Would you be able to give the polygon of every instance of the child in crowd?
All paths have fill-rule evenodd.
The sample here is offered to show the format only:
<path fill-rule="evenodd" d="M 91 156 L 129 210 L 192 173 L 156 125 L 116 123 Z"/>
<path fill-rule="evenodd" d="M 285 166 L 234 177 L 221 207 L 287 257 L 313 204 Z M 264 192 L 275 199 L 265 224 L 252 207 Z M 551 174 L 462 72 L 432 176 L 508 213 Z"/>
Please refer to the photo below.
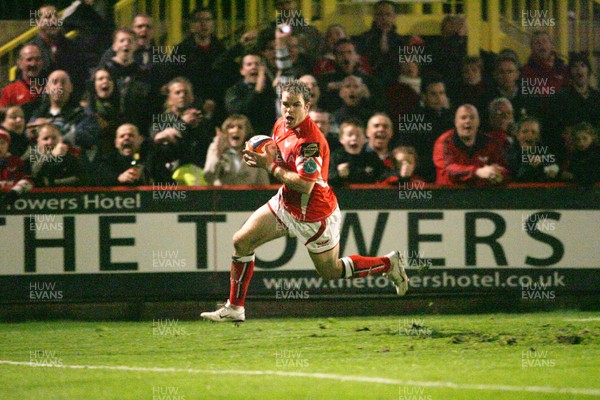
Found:
<path fill-rule="evenodd" d="M 24 158 L 26 164 L 27 170 L 31 171 L 31 177 L 36 187 L 69 186 L 75 186 L 83 183 L 85 170 L 83 165 L 84 159 L 76 156 L 78 153 L 67 144 L 63 142 L 61 132 L 57 126 L 50 124 L 45 124 L 40 127 L 37 134 L 36 146 L 29 149 Z"/>
<path fill-rule="evenodd" d="M 5 129 L 0 128 L 0 205 L 8 205 L 14 203 L 20 195 L 32 189 L 32 184 L 27 176 L 24 163 L 22 159 L 10 153 L 9 148 L 11 140 L 10 135 Z"/>
<path fill-rule="evenodd" d="M 527 117 L 519 121 L 515 136 L 515 141 L 508 152 L 509 169 L 515 181 L 520 182 L 546 182 L 556 180 L 558 176 L 559 168 L 556 162 L 556 156 L 549 152 L 549 147 L 542 143 L 540 130 L 541 126 L 540 121 L 533 117 Z"/>
<path fill-rule="evenodd" d="M 418 176 L 414 174 L 417 166 L 417 153 L 413 147 L 401 146 L 394 149 L 392 152 L 394 160 L 394 174 L 385 179 L 384 183 L 388 185 L 396 185 L 402 183 L 415 182 L 424 183 L 424 181 Z"/>
<path fill-rule="evenodd" d="M 381 179 L 385 171 L 385 166 L 375 152 L 367 152 L 365 148 L 366 137 L 364 127 L 360 121 L 351 119 L 343 122 L 340 127 L 340 136 L 339 141 L 343 147 L 331 153 L 331 162 L 329 172 L 329 182 L 333 185 L 344 185 L 358 183 L 375 183 Z"/>
<path fill-rule="evenodd" d="M 19 106 L 12 106 L 4 109 L 0 109 L 0 126 L 8 132 L 10 136 L 10 145 L 9 152 L 17 157 L 21 157 L 27 149 L 29 145 L 29 141 L 25 133 L 25 119 L 23 109 Z"/>
<path fill-rule="evenodd" d="M 598 146 L 598 134 L 592 125 L 586 122 L 582 122 L 574 126 L 571 135 L 571 140 L 574 150 L 571 156 L 567 169 L 563 174 L 563 178 L 567 180 L 572 180 L 578 183 L 585 184 L 592 184 L 600 181 L 600 146 Z"/>

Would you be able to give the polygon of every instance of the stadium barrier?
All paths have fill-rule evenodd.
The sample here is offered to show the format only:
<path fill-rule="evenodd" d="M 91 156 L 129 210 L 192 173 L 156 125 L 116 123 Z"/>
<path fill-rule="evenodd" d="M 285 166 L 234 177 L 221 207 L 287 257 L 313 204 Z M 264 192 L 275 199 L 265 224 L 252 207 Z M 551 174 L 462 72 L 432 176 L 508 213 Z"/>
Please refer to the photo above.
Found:
<path fill-rule="evenodd" d="M 19 200 L 0 217 L 0 303 L 48 302 L 214 300 L 228 292 L 231 245 L 231 237 L 249 215 L 275 193 L 275 186 L 251 190 L 237 190 L 230 188 L 194 188 L 160 185 L 140 188 L 88 188 L 56 190 L 38 189 Z M 409 184 L 390 189 L 372 186 L 336 190 L 342 210 L 341 253 L 371 255 L 387 253 L 391 249 L 400 249 L 408 260 L 411 278 L 411 294 L 499 294 L 527 300 L 552 300 L 562 294 L 598 293 L 600 286 L 598 238 L 599 189 L 556 185 L 544 187 L 514 185 L 500 189 L 472 189 L 438 188 Z M 287 236 L 257 250 L 257 265 L 250 292 L 254 296 L 272 300 L 317 298 L 332 294 L 354 296 L 391 294 L 393 290 L 386 278 L 377 276 L 354 280 L 326 281 L 317 276 L 303 244 Z M 431 267 L 422 276 L 414 271 L 421 266 Z"/>

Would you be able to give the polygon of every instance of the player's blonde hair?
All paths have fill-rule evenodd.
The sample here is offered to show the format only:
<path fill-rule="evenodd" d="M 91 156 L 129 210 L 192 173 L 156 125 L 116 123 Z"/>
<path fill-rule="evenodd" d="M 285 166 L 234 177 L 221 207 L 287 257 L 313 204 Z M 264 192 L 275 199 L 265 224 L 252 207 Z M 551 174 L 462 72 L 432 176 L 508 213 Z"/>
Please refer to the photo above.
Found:
<path fill-rule="evenodd" d="M 309 103 L 311 98 L 311 91 L 306 84 L 298 80 L 291 80 L 280 85 L 280 100 L 281 100 L 283 92 L 287 92 L 291 94 L 301 95 L 304 100 L 305 104 Z"/>

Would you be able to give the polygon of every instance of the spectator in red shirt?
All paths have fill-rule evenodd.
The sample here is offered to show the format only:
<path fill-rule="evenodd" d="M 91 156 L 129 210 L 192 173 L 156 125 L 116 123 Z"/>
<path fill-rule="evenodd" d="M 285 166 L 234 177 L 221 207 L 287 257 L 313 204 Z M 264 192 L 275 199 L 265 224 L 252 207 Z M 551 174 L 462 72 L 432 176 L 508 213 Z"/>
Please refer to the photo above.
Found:
<path fill-rule="evenodd" d="M 27 103 L 35 103 L 41 96 L 43 92 L 45 72 L 40 47 L 29 42 L 20 49 L 17 61 L 18 73 L 21 75 L 15 80 L 3 88 L 0 97 L 0 108 L 16 105 L 23 105 Z M 32 105 L 27 107 L 31 112 L 36 106 Z"/>
<path fill-rule="evenodd" d="M 478 134 L 480 119 L 476 108 L 468 103 L 459 107 L 455 115 L 455 128 L 444 133 L 435 141 L 433 157 L 437 172 L 436 184 L 454 185 L 463 184 L 474 186 L 482 186 L 499 183 L 505 180 L 508 176 L 507 164 L 503 144 L 484 134 Z"/>
<path fill-rule="evenodd" d="M 41 55 L 44 67 L 50 72 L 57 70 L 63 70 L 67 72 L 75 86 L 75 90 L 74 97 L 79 97 L 83 89 L 83 85 L 87 77 L 88 72 L 82 56 L 83 52 L 74 42 L 66 37 L 62 27 L 63 21 L 58 16 L 56 7 L 52 5 L 42 5 L 37 12 L 36 25 L 39 27 L 38 35 L 30 41 L 41 49 Z"/>
<path fill-rule="evenodd" d="M 420 68 L 418 64 L 414 62 L 400 63 L 400 73 L 397 80 L 387 90 L 387 101 L 386 105 L 395 127 L 399 127 L 399 119 L 401 114 L 406 114 L 419 106 L 420 95 L 421 91 L 421 85 Z"/>
<path fill-rule="evenodd" d="M 568 69 L 565 63 L 554 50 L 549 33 L 542 31 L 537 31 L 532 34 L 530 46 L 531 48 L 531 55 L 527 64 L 521 68 L 521 90 L 523 94 L 528 100 L 529 107 L 528 111 L 538 117 L 544 117 L 544 113 L 548 111 L 549 102 L 560 90 L 568 85 L 568 78 L 569 74 Z"/>
<path fill-rule="evenodd" d="M 337 71 L 336 63 L 336 47 L 340 44 L 349 42 L 348 36 L 342 26 L 338 24 L 330 26 L 327 31 L 326 44 L 326 52 L 321 59 L 316 62 L 313 69 L 314 76 Z M 357 55 L 358 61 L 358 65 L 363 70 L 361 71 L 370 74 L 374 73 L 366 57 L 362 55 Z"/>

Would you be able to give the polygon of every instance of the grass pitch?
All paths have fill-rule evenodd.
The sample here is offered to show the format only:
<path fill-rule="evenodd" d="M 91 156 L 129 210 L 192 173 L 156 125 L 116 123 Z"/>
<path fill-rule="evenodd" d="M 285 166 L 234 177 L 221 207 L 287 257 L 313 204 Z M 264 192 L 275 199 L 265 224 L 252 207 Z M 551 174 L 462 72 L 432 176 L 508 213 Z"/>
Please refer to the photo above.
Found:
<path fill-rule="evenodd" d="M 158 320 L 142 322 L 79 322 L 65 321 L 0 324 L 0 399 L 48 399 L 182 400 L 203 399 L 388 399 L 393 400 L 502 399 L 600 399 L 600 313 L 554 312 L 530 314 L 416 316 L 320 319 L 252 319 L 238 326 L 198 321 Z"/>

